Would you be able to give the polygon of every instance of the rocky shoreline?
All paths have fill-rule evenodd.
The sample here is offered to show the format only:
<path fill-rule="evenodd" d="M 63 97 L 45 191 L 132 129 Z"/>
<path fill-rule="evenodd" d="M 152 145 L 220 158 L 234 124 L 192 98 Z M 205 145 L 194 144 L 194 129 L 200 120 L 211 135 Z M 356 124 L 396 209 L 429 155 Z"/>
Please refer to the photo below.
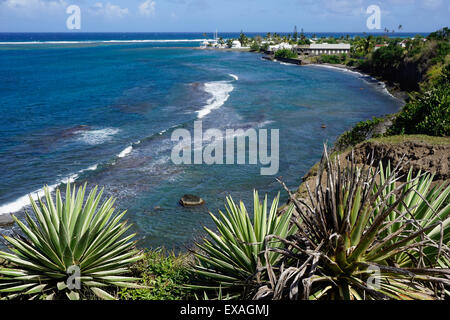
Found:
<path fill-rule="evenodd" d="M 317 63 L 305 63 L 304 65 L 318 66 L 322 66 L 331 68 L 342 69 L 346 71 L 359 73 L 360 75 L 371 77 L 384 84 L 387 91 L 394 97 L 400 100 L 404 103 L 408 100 L 408 93 L 402 90 L 395 84 L 389 82 L 379 77 L 375 77 L 375 76 L 363 71 L 356 67 L 352 67 L 340 64 Z"/>
<path fill-rule="evenodd" d="M 342 64 L 316 63 L 311 63 L 308 59 L 296 58 L 298 59 L 279 58 L 275 59 L 272 55 L 265 54 L 262 58 L 266 60 L 277 62 L 281 62 L 295 65 L 304 66 L 310 66 L 325 67 L 335 69 L 340 69 L 344 71 L 358 73 L 363 76 L 370 77 L 383 84 L 389 94 L 394 97 L 398 99 L 404 103 L 408 100 L 409 96 L 407 92 L 403 90 L 401 90 L 399 86 L 386 80 L 368 73 L 356 67 L 349 66 Z"/>
<path fill-rule="evenodd" d="M 12 214 L 7 213 L 4 213 L 0 214 L 0 227 L 7 226 L 8 226 L 14 223 L 14 221 L 11 215 Z"/>

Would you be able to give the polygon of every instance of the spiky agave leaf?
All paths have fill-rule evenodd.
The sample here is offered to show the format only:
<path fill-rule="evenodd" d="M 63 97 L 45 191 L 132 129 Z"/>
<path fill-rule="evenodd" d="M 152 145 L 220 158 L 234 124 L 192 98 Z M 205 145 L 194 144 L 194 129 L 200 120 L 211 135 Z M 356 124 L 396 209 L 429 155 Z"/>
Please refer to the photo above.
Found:
<path fill-rule="evenodd" d="M 373 161 L 367 166 L 357 167 L 352 153 L 350 164 L 341 169 L 340 159 L 329 159 L 326 146 L 313 191 L 306 185 L 309 196 L 307 200 L 297 199 L 290 193 L 291 199 L 296 208 L 294 215 L 299 231 L 294 237 L 287 238 L 267 236 L 273 241 L 284 246 L 282 254 L 290 259 L 295 256 L 296 262 L 277 265 L 267 264 L 266 269 L 270 276 L 270 283 L 260 287 L 254 298 L 327 299 L 430 299 L 441 298 L 450 282 L 448 265 L 442 264 L 449 256 L 449 251 L 442 239 L 448 239 L 448 209 L 441 209 L 442 198 L 448 194 L 448 188 L 442 194 L 439 188 L 430 194 L 423 195 L 431 178 L 420 174 L 413 179 L 410 174 L 407 182 L 399 183 L 402 161 L 391 171 L 384 172 L 381 165 L 373 170 Z M 432 252 L 426 264 L 420 258 L 427 252 Z M 415 195 L 430 201 L 419 202 Z M 267 250 L 280 252 L 278 248 L 273 249 L 268 245 Z M 436 230 L 440 230 L 440 241 L 436 237 Z M 444 259 L 436 259 L 438 253 Z"/>
<path fill-rule="evenodd" d="M 0 294 L 7 298 L 31 298 L 37 295 L 48 299 L 57 298 L 79 299 L 89 291 L 103 299 L 113 297 L 103 289 L 116 286 L 134 287 L 136 279 L 125 275 L 129 272 L 128 266 L 141 258 L 141 253 L 135 249 L 135 243 L 131 240 L 135 234 L 125 235 L 130 226 L 121 220 L 125 213 L 114 213 L 114 199 L 110 198 L 99 205 L 103 191 L 97 192 L 97 186 L 91 190 L 85 202 L 86 184 L 78 189 L 67 184 L 64 202 L 59 189 L 56 190 L 55 202 L 52 198 L 48 187 L 44 188 L 45 203 L 41 198 L 36 202 L 30 197 L 34 217 L 26 213 L 26 224 L 14 217 L 24 236 L 14 237 L 4 237 L 9 244 L 10 252 L 0 251 L 0 258 L 9 262 L 11 266 L 7 268 L 0 268 Z"/>
<path fill-rule="evenodd" d="M 414 179 L 412 168 L 409 171 L 402 193 L 408 193 L 404 199 L 390 215 L 389 220 L 394 221 L 402 216 L 406 219 L 413 219 L 415 224 L 419 227 L 428 231 L 421 235 L 425 239 L 432 239 L 436 245 L 430 245 L 423 248 L 423 252 L 413 251 L 408 254 L 402 253 L 395 256 L 396 263 L 401 266 L 414 266 L 419 260 L 425 266 L 430 264 L 437 263 L 442 267 L 450 267 L 449 259 L 445 255 L 449 250 L 442 250 L 443 247 L 448 249 L 450 242 L 450 204 L 444 205 L 450 194 L 450 185 L 443 183 L 431 188 L 431 184 L 435 175 L 428 173 L 423 174 L 419 170 Z M 384 236 L 398 232 L 402 225 L 399 223 L 391 223 L 384 231 Z M 380 175 L 381 181 L 385 181 L 391 172 L 390 162 L 385 170 L 380 162 Z M 387 193 L 395 188 L 395 183 L 392 183 L 383 190 L 382 196 L 386 197 Z M 388 203 L 393 204 L 396 200 L 396 195 L 394 194 L 388 198 Z M 393 245 L 393 241 L 388 241 L 383 246 Z M 375 255 L 379 257 L 383 255 L 383 250 Z M 414 239 L 407 242 L 409 244 L 413 243 Z M 411 229 L 410 225 L 405 229 Z"/>
<path fill-rule="evenodd" d="M 210 213 L 211 217 L 217 228 L 217 233 L 205 227 L 210 238 L 196 244 L 199 250 L 195 251 L 196 261 L 193 271 L 201 283 L 197 286 L 190 286 L 190 288 L 209 290 L 222 290 L 233 293 L 233 297 L 237 293 L 243 297 L 252 291 L 252 287 L 263 278 L 265 274 L 258 274 L 259 270 L 264 267 L 266 259 L 275 265 L 282 256 L 276 252 L 270 252 L 267 257 L 264 256 L 266 247 L 265 237 L 270 234 L 275 234 L 281 237 L 287 237 L 295 233 L 296 228 L 290 225 L 292 206 L 282 215 L 277 215 L 279 197 L 277 196 L 273 201 L 268 212 L 267 207 L 267 194 L 261 204 L 258 193 L 254 190 L 254 201 L 253 222 L 245 206 L 242 202 L 238 206 L 231 197 L 227 197 L 226 213 L 219 211 L 219 218 Z"/>

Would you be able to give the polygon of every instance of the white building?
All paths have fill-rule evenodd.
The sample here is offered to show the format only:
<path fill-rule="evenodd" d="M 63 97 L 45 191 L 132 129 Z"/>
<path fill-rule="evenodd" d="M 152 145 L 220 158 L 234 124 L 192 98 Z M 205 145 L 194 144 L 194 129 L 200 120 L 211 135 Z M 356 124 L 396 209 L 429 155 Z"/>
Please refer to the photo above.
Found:
<path fill-rule="evenodd" d="M 330 54 L 328 55 L 337 54 L 341 54 L 345 53 L 346 54 L 350 53 L 350 48 L 351 48 L 350 44 L 346 44 L 342 43 L 336 44 L 320 43 L 322 44 L 312 44 L 308 46 L 310 47 L 302 46 L 302 47 L 298 49 L 300 54 L 301 53 L 308 55 L 315 55 Z"/>
<path fill-rule="evenodd" d="M 241 44 L 240 41 L 236 40 L 235 39 L 232 43 L 232 48 L 241 48 Z"/>
<path fill-rule="evenodd" d="M 288 49 L 290 50 L 294 47 L 288 43 L 279 43 L 281 44 L 273 45 L 269 46 L 268 51 L 275 52 L 281 49 Z"/>

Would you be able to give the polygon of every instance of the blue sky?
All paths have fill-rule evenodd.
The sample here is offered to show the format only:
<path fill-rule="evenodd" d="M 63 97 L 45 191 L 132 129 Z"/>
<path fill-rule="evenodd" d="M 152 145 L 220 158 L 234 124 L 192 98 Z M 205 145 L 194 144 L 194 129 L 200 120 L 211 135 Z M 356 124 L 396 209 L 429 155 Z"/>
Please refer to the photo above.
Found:
<path fill-rule="evenodd" d="M 224 31 L 292 31 L 295 24 L 299 29 L 304 28 L 305 32 L 360 32 L 369 31 L 366 26 L 367 17 L 366 10 L 369 5 L 378 5 L 381 9 L 381 28 L 395 29 L 401 23 L 404 32 L 427 32 L 436 30 L 448 25 L 450 14 L 450 0 L 387 0 L 383 1 L 367 0 L 125 0 L 0 0 L 0 32 L 66 32 L 67 6 L 75 4 L 81 8 L 81 32 L 181 32 L 210 32 L 215 30 Z"/>

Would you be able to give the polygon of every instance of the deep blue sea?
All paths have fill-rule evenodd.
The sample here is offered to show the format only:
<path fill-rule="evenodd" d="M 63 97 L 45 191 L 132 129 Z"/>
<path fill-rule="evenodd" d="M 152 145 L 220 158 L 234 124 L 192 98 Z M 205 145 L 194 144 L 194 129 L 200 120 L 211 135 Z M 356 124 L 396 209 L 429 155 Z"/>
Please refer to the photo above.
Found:
<path fill-rule="evenodd" d="M 28 202 L 26 194 L 39 192 L 45 184 L 55 188 L 69 181 L 104 186 L 106 196 L 115 196 L 117 210 L 128 210 L 127 216 L 138 236 L 142 247 L 164 246 L 180 250 L 202 234 L 202 225 L 212 227 L 208 213 L 222 209 L 226 194 L 245 201 L 251 209 L 253 188 L 274 197 L 282 189 L 273 176 L 260 176 L 260 165 L 174 165 L 169 157 L 175 143 L 171 141 L 171 132 L 179 127 L 192 131 L 195 120 L 203 120 L 203 129 L 280 129 L 280 169 L 278 175 L 293 189 L 297 188 L 308 169 L 320 159 L 323 141 L 333 142 L 337 136 L 359 121 L 397 111 L 402 103 L 389 95 L 383 85 L 359 74 L 324 67 L 287 65 L 263 60 L 260 54 L 240 52 L 228 52 L 198 49 L 203 34 L 0 34 L 0 213 L 11 212 L 21 217 Z M 200 195 L 206 202 L 204 207 L 185 209 L 177 203 L 185 193 Z M 14 228 L 3 228 L 0 233 L 10 234 Z M 288 198 L 282 190 L 281 195 L 283 202 Z"/>

